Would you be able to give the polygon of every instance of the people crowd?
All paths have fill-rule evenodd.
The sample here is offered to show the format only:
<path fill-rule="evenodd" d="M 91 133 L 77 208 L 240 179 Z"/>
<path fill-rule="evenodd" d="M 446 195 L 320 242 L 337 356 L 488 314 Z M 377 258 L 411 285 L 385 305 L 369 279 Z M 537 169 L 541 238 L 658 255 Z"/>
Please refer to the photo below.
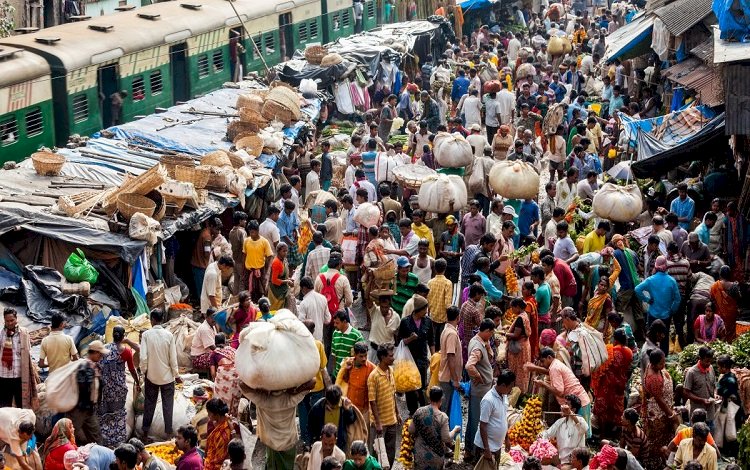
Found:
<path fill-rule="evenodd" d="M 192 371 L 214 382 L 212 398 L 205 403 L 208 426 L 173 426 L 173 399 L 182 387 L 175 336 L 162 327 L 167 313 L 157 308 L 150 312 L 151 327 L 135 342 L 115 327 L 110 344 L 92 341 L 81 361 L 61 315 L 52 315 L 51 332 L 42 342 L 38 365 L 52 373 L 76 361 L 77 405 L 58 416 L 47 440 L 34 442 L 34 423 L 24 420 L 15 431 L 28 446 L 16 459 L 21 470 L 35 469 L 34 453 L 46 470 L 82 468 L 166 469 L 148 450 L 159 397 L 162 425 L 181 453 L 176 470 L 251 469 L 250 454 L 237 428 L 243 398 L 255 409 L 257 440 L 267 448 L 263 465 L 269 469 L 378 469 L 383 455 L 395 466 L 404 423 L 414 439 L 414 469 L 442 469 L 451 459 L 503 468 L 624 469 L 718 469 L 719 456 L 735 457 L 737 450 L 726 438 L 717 447 L 718 417 L 737 409 L 731 425 L 739 427 L 750 404 L 743 402 L 731 357 L 713 352 L 714 341 L 735 342 L 740 330 L 750 227 L 733 199 L 699 204 L 687 183 L 678 182 L 673 200 L 659 192 L 643 197 L 644 211 L 626 224 L 601 219 L 589 209 L 610 168 L 634 152 L 621 135 L 621 117 L 646 118 L 663 113 L 653 63 L 640 70 L 631 59 L 602 62 L 609 35 L 625 24 L 635 5 L 615 11 L 574 2 L 566 17 L 545 2 L 507 8 L 498 2 L 469 35 L 461 35 L 439 56 L 426 56 L 414 75 L 401 74 L 397 89 L 371 89 L 373 107 L 350 137 L 343 188 L 332 187 L 332 143 L 319 135 L 306 143 L 295 143 L 276 201 L 256 220 L 236 208 L 230 230 L 217 218 L 208 221 L 198 235 L 191 259 L 194 298 L 203 319 L 189 343 Z M 380 151 L 403 155 L 408 162 L 441 171 L 431 148 L 436 132 L 460 133 L 472 146 L 474 162 L 514 160 L 530 163 L 544 180 L 536 199 L 504 199 L 485 181 L 455 213 L 436 214 L 421 209 L 415 190 L 375 179 L 374 160 Z M 270 321 L 281 308 L 291 310 L 310 332 L 321 358 L 318 373 L 309 382 L 287 391 L 252 389 L 241 383 L 236 368 L 242 329 L 254 322 Z M 35 409 L 37 400 L 29 337 L 13 309 L 5 309 L 1 335 L 0 406 Z M 509 417 L 520 396 L 540 395 L 548 426 L 540 436 L 555 445 L 555 457 L 528 456 L 509 467 Z M 131 440 L 125 428 L 128 374 L 143 397 L 143 424 Z M 393 364 L 405 349 L 419 371 L 420 388 L 397 393 Z M 666 367 L 669 355 L 692 344 L 699 345 L 697 360 L 677 383 Z M 377 222 L 365 227 L 356 211 L 367 202 L 381 210 Z M 555 37 L 572 37 L 570 52 L 553 55 L 547 44 Z M 331 190 L 321 207 L 307 207 L 309 196 Z M 436 12 L 456 22 L 459 10 L 442 6 Z M 464 421 L 454 424 L 452 411 L 463 402 Z M 459 429 L 464 436 L 462 453 L 453 452 Z M 388 139 L 394 134 L 406 134 L 404 148 Z M 473 164 L 459 172 L 466 179 L 476 168 Z M 441 80 L 440 70 L 448 71 L 452 85 Z"/>

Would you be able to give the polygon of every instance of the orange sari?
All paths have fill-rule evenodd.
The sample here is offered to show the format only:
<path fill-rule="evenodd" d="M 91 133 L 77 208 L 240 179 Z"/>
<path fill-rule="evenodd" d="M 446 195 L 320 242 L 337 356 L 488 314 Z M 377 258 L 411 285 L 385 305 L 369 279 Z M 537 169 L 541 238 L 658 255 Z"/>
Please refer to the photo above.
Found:
<path fill-rule="evenodd" d="M 539 355 L 539 337 L 538 314 L 538 305 L 536 300 L 532 295 L 523 299 L 526 303 L 526 311 L 528 315 L 530 323 L 530 327 L 529 338 L 531 350 L 531 356 L 532 362 Z"/>
<path fill-rule="evenodd" d="M 732 297 L 727 289 L 725 289 L 721 280 L 715 282 L 710 289 L 710 297 L 717 306 L 716 313 L 724 320 L 726 333 L 726 340 L 729 344 L 735 339 L 736 331 L 736 324 L 738 313 L 738 304 L 734 297 Z"/>

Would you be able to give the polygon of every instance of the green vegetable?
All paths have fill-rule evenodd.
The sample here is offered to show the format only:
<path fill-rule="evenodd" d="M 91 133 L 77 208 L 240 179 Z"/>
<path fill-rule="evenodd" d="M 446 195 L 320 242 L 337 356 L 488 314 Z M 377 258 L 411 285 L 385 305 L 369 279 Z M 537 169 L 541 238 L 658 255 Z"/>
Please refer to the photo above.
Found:
<path fill-rule="evenodd" d="M 750 421 L 747 421 L 741 428 L 738 434 L 738 443 L 739 449 L 737 462 L 742 470 L 750 470 Z"/>
<path fill-rule="evenodd" d="M 737 366 L 743 368 L 750 368 L 750 333 L 745 333 L 736 339 L 733 344 L 734 353 L 733 355 L 733 359 Z"/>
<path fill-rule="evenodd" d="M 698 359 L 698 351 L 701 345 L 696 343 L 692 343 L 687 345 L 680 354 L 679 360 L 679 364 L 683 370 L 693 366 L 697 363 Z"/>
<path fill-rule="evenodd" d="M 675 384 L 682 384 L 684 380 L 684 375 L 682 369 L 676 364 L 671 364 L 667 366 L 667 370 Z"/>

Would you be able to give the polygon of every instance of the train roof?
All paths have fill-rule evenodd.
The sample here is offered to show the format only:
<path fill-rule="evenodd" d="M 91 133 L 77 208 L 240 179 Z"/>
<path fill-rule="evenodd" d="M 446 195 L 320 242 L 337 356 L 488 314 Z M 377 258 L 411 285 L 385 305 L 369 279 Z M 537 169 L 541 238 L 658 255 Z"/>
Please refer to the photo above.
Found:
<path fill-rule="evenodd" d="M 54 71 L 65 72 L 92 65 L 107 63 L 125 55 L 164 44 L 178 43 L 188 38 L 226 26 L 234 26 L 240 24 L 229 0 L 176 0 L 149 5 L 134 9 L 44 29 L 34 33 L 0 39 L 0 44 L 36 52 L 50 59 Z M 276 13 L 284 12 L 306 4 L 317 3 L 318 0 L 234 0 L 233 3 L 244 22 Z"/>
<path fill-rule="evenodd" d="M 43 58 L 22 49 L 11 46 L 0 46 L 0 88 L 39 78 L 50 74 L 50 69 L 49 65 Z"/>

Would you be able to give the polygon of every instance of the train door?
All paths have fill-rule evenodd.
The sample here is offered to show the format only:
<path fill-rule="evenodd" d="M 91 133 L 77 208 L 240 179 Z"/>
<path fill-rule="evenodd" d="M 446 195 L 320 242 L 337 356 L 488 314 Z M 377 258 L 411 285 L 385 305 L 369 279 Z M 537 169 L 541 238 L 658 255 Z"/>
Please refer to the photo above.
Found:
<path fill-rule="evenodd" d="M 240 80 L 247 72 L 246 55 L 244 51 L 243 40 L 244 36 L 242 27 L 231 28 L 229 32 L 230 56 L 230 65 L 232 81 L 236 75 Z M 236 67 L 240 67 L 239 71 L 234 70 Z"/>
<path fill-rule="evenodd" d="M 292 30 L 292 16 L 291 12 L 280 14 L 279 17 L 280 37 L 281 57 L 282 61 L 290 59 L 294 53 L 294 44 Z"/>
<path fill-rule="evenodd" d="M 116 116 L 113 116 L 111 97 L 113 94 L 119 91 L 118 80 L 118 70 L 116 64 L 109 64 L 98 69 L 98 90 L 101 114 L 102 128 L 106 128 L 116 124 Z"/>
<path fill-rule="evenodd" d="M 187 68 L 187 57 L 186 59 L 187 48 L 186 43 L 181 43 L 170 46 L 171 69 L 173 96 L 174 103 L 183 102 L 189 100 L 189 78 Z"/>

